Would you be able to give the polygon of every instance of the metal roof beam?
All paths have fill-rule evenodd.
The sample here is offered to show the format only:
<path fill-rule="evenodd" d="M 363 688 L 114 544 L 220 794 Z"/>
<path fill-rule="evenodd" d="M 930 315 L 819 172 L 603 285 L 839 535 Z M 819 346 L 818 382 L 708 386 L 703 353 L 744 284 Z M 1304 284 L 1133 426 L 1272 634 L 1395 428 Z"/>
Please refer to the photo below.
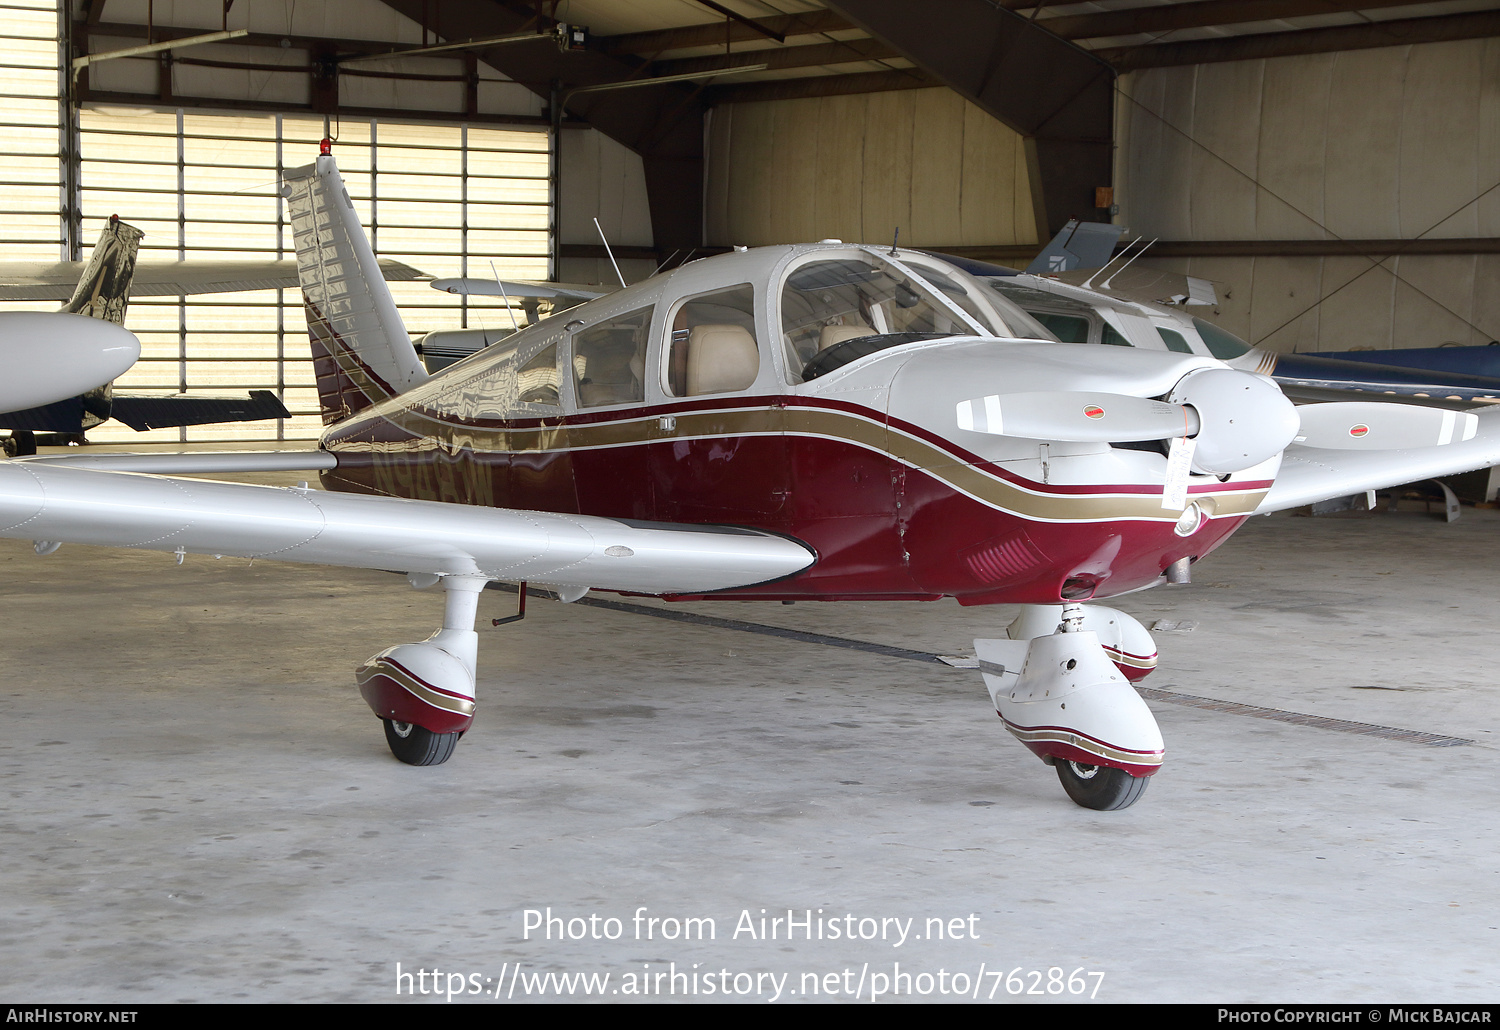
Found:
<path fill-rule="evenodd" d="M 722 45 L 728 42 L 758 41 L 765 37 L 765 32 L 733 22 L 719 21 L 674 28 L 594 37 L 593 45 L 603 53 L 653 55 L 675 49 Z M 779 34 L 784 37 L 847 30 L 855 27 L 845 18 L 835 12 L 825 10 L 756 20 L 762 29 Z"/>
<path fill-rule="evenodd" d="M 945 85 L 940 79 L 921 69 L 897 69 L 889 71 L 816 76 L 801 78 L 768 80 L 710 87 L 702 94 L 709 105 L 835 96 L 912 89 L 941 87 Z"/>
<path fill-rule="evenodd" d="M 1145 68 L 1225 62 L 1500 36 L 1500 11 L 1483 11 L 1463 14 L 1385 21 L 1357 25 L 1286 32 L 1247 34 L 1224 38 L 1096 50 L 1095 54 L 1122 72 Z"/>
<path fill-rule="evenodd" d="M 1067 40 L 1174 31 L 1182 29 L 1278 20 L 1397 6 L 1414 6 L 1443 0 L 1198 0 L 1191 2 L 1139 7 L 1078 15 L 1047 17 L 1045 7 L 1036 23 Z"/>
<path fill-rule="evenodd" d="M 761 66 L 769 70 L 811 67 L 890 59 L 901 56 L 895 49 L 877 40 L 863 38 L 854 40 L 789 47 L 773 47 L 740 51 L 725 55 L 657 61 L 652 66 L 653 74 L 673 74 L 727 70 L 749 66 Z"/>

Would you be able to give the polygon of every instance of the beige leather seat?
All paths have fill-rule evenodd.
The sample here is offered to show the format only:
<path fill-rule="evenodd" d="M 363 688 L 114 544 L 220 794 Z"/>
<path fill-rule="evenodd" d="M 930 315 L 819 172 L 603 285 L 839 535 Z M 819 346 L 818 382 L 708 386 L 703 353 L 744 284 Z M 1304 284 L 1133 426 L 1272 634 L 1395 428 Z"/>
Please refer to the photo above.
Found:
<path fill-rule="evenodd" d="M 746 390 L 754 383 L 759 371 L 759 355 L 754 336 L 745 327 L 729 324 L 702 324 L 692 328 L 689 335 L 686 374 L 686 393 L 690 396 Z"/>
<path fill-rule="evenodd" d="M 875 330 L 868 325 L 847 324 L 843 325 L 829 325 L 823 326 L 820 332 L 818 346 L 819 352 L 846 340 L 875 334 Z"/>

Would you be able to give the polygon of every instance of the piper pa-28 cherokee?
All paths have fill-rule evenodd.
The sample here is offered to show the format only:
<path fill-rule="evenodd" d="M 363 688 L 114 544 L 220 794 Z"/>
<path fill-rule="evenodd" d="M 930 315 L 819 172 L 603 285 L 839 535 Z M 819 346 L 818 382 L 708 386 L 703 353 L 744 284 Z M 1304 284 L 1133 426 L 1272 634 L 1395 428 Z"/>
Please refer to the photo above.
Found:
<path fill-rule="evenodd" d="M 327 148 L 315 164 L 284 173 L 326 426 L 318 451 L 275 454 L 106 455 L 0 462 L 0 534 L 34 540 L 40 554 L 69 542 L 403 570 L 413 585 L 445 587 L 443 627 L 426 640 L 379 651 L 356 674 L 397 758 L 418 766 L 445 761 L 475 716 L 476 598 L 488 581 L 544 583 L 570 601 L 595 588 L 683 599 L 957 599 L 961 604 L 1024 604 L 1006 639 L 975 641 L 984 678 L 1004 726 L 1055 770 L 1076 803 L 1103 810 L 1133 804 L 1163 760 L 1162 735 L 1131 683 L 1156 665 L 1148 632 L 1126 613 L 1084 603 L 1178 579 L 1253 514 L 1500 461 L 1500 423 L 1488 415 L 1368 401 L 1294 407 L 1271 380 L 1203 355 L 1060 345 L 1028 315 L 952 265 L 914 251 L 828 243 L 755 249 L 695 261 L 539 322 L 430 377 L 419 364 Z M 325 490 L 287 489 L 140 474 L 318 468 Z"/>

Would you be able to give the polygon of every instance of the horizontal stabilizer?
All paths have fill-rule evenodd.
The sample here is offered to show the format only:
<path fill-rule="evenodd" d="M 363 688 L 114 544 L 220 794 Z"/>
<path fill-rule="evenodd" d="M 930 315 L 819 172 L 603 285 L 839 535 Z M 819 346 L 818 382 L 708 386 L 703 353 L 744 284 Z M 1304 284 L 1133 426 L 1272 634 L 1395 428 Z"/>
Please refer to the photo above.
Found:
<path fill-rule="evenodd" d="M 117 394 L 112 399 L 111 416 L 137 431 L 185 426 L 289 418 L 291 414 L 271 390 L 255 390 L 246 397 L 204 397 L 188 394 L 126 396 Z"/>
<path fill-rule="evenodd" d="M 445 292 L 463 295 L 570 300 L 576 303 L 605 296 L 617 288 L 563 283 L 549 283 L 514 280 L 500 280 L 471 277 L 436 279 L 428 284 L 433 288 Z"/>

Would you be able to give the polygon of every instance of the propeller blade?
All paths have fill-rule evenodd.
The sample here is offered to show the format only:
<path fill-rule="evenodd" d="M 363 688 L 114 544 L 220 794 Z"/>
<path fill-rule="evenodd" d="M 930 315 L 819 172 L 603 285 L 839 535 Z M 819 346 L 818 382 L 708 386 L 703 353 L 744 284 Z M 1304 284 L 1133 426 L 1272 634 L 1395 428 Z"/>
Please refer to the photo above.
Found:
<path fill-rule="evenodd" d="M 992 395 L 961 401 L 955 406 L 959 429 L 987 434 L 1065 442 L 1124 442 L 1165 439 L 1195 435 L 1199 427 L 1198 413 L 1185 406 L 1120 394 L 1085 392 L 1050 391 Z"/>
<path fill-rule="evenodd" d="M 1302 424 L 1296 440 L 1313 448 L 1388 450 L 1441 446 L 1473 438 L 1479 428 L 1476 414 L 1418 405 L 1376 402 L 1335 402 L 1300 406 L 1297 410 Z"/>

